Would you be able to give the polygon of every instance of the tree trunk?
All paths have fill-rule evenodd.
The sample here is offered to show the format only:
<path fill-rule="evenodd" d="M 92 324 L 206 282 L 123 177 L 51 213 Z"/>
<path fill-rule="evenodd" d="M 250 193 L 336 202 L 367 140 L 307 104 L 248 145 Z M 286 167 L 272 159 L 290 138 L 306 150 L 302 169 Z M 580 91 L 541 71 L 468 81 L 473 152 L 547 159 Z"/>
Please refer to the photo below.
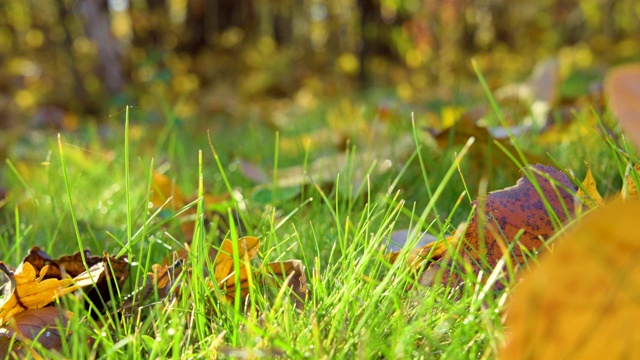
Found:
<path fill-rule="evenodd" d="M 78 5 L 80 12 L 84 18 L 84 24 L 86 35 L 95 42 L 98 50 L 99 63 L 98 68 L 99 76 L 102 80 L 109 95 L 114 95 L 120 93 L 124 87 L 125 81 L 122 70 L 122 66 L 119 46 L 118 42 L 112 35 L 110 25 L 110 17 L 106 0 L 81 0 Z"/>

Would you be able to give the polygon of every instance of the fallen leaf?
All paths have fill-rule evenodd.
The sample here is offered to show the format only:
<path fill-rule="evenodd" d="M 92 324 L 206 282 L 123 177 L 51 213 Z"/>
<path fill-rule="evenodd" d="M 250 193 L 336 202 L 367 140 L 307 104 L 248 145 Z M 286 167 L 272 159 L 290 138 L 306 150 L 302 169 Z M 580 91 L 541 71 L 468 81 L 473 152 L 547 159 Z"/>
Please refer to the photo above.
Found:
<path fill-rule="evenodd" d="M 154 208 L 159 208 L 170 199 L 167 207 L 173 210 L 178 210 L 188 203 L 185 196 L 182 192 L 180 188 L 176 185 L 174 181 L 165 175 L 154 171 L 152 179 L 152 193 L 150 197 L 150 200 Z"/>
<path fill-rule="evenodd" d="M 78 252 L 72 255 L 64 256 L 57 259 L 53 259 L 45 252 L 37 246 L 33 246 L 28 255 L 23 259 L 23 263 L 26 262 L 30 263 L 38 272 L 46 266 L 48 266 L 47 271 L 44 277 L 46 279 L 54 278 L 55 279 L 61 279 L 66 277 L 65 275 L 72 277 L 74 277 L 86 271 L 86 270 L 83 260 L 83 256 L 88 267 L 92 267 L 103 260 L 103 257 L 92 256 L 90 250 L 84 250 L 83 253 Z"/>
<path fill-rule="evenodd" d="M 37 341 L 45 348 L 50 350 L 59 351 L 62 349 L 62 341 L 61 337 L 68 337 L 69 334 L 61 331 L 66 325 L 68 320 L 73 314 L 55 307 L 45 307 L 37 309 L 29 309 L 22 312 L 10 320 L 7 325 L 0 327 L 0 358 L 6 358 L 9 354 L 9 348 L 11 347 L 11 355 L 22 358 L 26 355 L 24 347 L 29 345 L 29 341 Z M 15 341 L 10 340 L 15 336 Z"/>
<path fill-rule="evenodd" d="M 175 282 L 182 271 L 183 260 L 179 259 L 172 266 L 156 264 L 152 265 L 152 272 L 147 273 L 147 279 L 145 285 L 129 296 L 125 300 L 121 306 L 119 311 L 124 314 L 132 314 L 141 308 L 145 302 L 162 300 L 168 297 L 175 284 Z"/>
<path fill-rule="evenodd" d="M 177 185 L 171 179 L 164 175 L 154 171 L 153 176 L 153 182 L 151 198 L 151 203 L 154 208 L 159 208 L 163 205 L 170 199 L 166 208 L 176 212 L 199 198 L 196 196 L 187 197 Z M 228 223 L 227 214 L 215 211 L 215 207 L 229 200 L 229 195 L 227 194 L 216 196 L 209 194 L 204 194 L 203 197 L 205 208 L 205 216 L 207 220 L 206 224 L 217 220 L 221 223 Z M 181 224 L 181 229 L 187 241 L 190 242 L 193 236 L 195 229 L 195 216 L 197 212 L 197 207 L 191 207 L 185 211 L 180 218 Z"/>
<path fill-rule="evenodd" d="M 355 154 L 343 153 L 321 157 L 304 166 L 294 166 L 277 170 L 276 186 L 280 188 L 294 187 L 312 183 L 330 183 L 335 181 L 339 174 L 349 172 L 353 174 L 353 185 L 358 186 L 368 171 L 373 168 L 373 175 L 379 175 L 389 171 L 392 165 L 400 159 L 409 156 L 415 147 L 413 136 L 407 135 L 393 141 L 390 145 L 379 145 L 370 149 L 358 150 Z"/>
<path fill-rule="evenodd" d="M 590 209 L 604 205 L 604 201 L 597 189 L 596 182 L 592 174 L 591 169 L 587 163 L 587 173 L 580 187 L 577 191 L 576 196 L 576 213 L 582 213 L 585 206 Z"/>
<path fill-rule="evenodd" d="M 403 229 L 392 232 L 387 240 L 386 244 L 386 248 L 387 252 L 394 253 L 399 252 L 407 245 L 407 241 L 410 234 L 410 231 L 407 229 Z M 414 247 L 419 248 L 427 245 L 436 241 L 437 237 L 426 232 L 422 234 L 422 235 Z"/>
<path fill-rule="evenodd" d="M 0 270 L 4 272 L 10 279 L 12 287 L 8 295 L 5 296 L 0 304 L 0 324 L 3 324 L 16 315 L 27 309 L 34 309 L 43 307 L 54 301 L 60 297 L 75 290 L 95 283 L 102 274 L 105 269 L 98 264 L 88 272 L 79 275 L 73 279 L 69 278 L 61 279 L 44 279 L 48 266 L 43 267 L 38 274 L 32 265 L 27 262 L 22 264 L 15 272 L 12 272 L 0 261 Z"/>
<path fill-rule="evenodd" d="M 288 260 L 286 261 L 268 263 L 269 268 L 266 274 L 265 279 L 268 284 L 273 284 L 280 287 L 288 286 L 293 291 L 290 295 L 291 300 L 298 309 L 302 309 L 309 295 L 306 280 L 305 267 L 300 260 Z"/>
<path fill-rule="evenodd" d="M 640 316 L 640 305 L 638 298 L 640 291 L 640 265 L 637 260 L 640 250 L 640 234 L 636 229 L 640 212 L 640 202 L 618 200 L 589 214 L 566 236 L 559 239 L 553 253 L 545 255 L 515 290 L 508 309 L 506 324 L 508 339 L 500 357 L 504 359 L 520 359 L 605 358 L 640 358 L 640 329 L 637 325 L 637 320 Z"/>
<path fill-rule="evenodd" d="M 112 257 L 105 253 L 101 256 L 92 255 L 88 249 L 84 251 L 54 259 L 38 247 L 34 246 L 28 255 L 24 258 L 23 263 L 31 263 L 37 272 L 46 267 L 47 269 L 43 279 L 56 279 L 61 280 L 70 277 L 76 277 L 85 272 L 86 274 L 85 265 L 92 269 L 99 264 L 108 270 L 102 272 L 96 280 L 92 287 L 87 289 L 87 296 L 90 302 L 99 310 L 103 309 L 105 304 L 111 300 L 119 300 L 114 296 L 117 292 L 116 286 L 121 289 L 129 274 L 129 264 L 125 256 L 118 258 Z"/>
<path fill-rule="evenodd" d="M 216 257 L 214 275 L 217 286 L 225 292 L 226 296 L 230 299 L 235 298 L 236 276 L 234 268 L 234 242 L 229 239 L 225 239 Z M 260 243 L 258 238 L 251 236 L 246 236 L 238 239 L 237 244 L 237 252 L 240 263 L 239 268 L 240 285 L 242 290 L 241 295 L 244 298 L 248 293 L 248 284 L 247 282 L 250 266 L 249 262 L 257 253 Z"/>
<path fill-rule="evenodd" d="M 542 198 L 529 178 L 523 177 L 512 187 L 490 193 L 483 199 L 473 201 L 476 211 L 464 234 L 458 258 L 461 259 L 470 269 L 477 274 L 482 270 L 489 271 L 493 270 L 501 258 L 505 257 L 510 266 L 517 267 L 523 264 L 528 253 L 534 253 L 544 248 L 544 242 L 556 232 L 556 228 Z M 566 223 L 573 214 L 573 185 L 565 174 L 552 167 L 538 164 L 531 166 L 526 170 L 534 177 L 551 209 L 561 224 Z M 421 283 L 429 285 L 438 282 L 449 282 L 458 283 L 462 280 L 455 271 L 451 272 L 454 264 L 453 260 L 434 262 L 421 277 Z M 493 286 L 497 290 L 504 289 L 504 283 L 499 281 Z"/>
<path fill-rule="evenodd" d="M 635 144 L 638 149 L 640 146 L 640 64 L 628 64 L 611 69 L 607 74 L 604 82 L 605 92 L 610 107 L 615 114 L 626 132 Z"/>
<path fill-rule="evenodd" d="M 413 248 L 409 253 L 405 263 L 415 269 L 421 269 L 427 259 L 429 262 L 438 261 L 445 254 L 448 248 L 448 244 L 453 240 L 452 236 L 442 241 L 438 242 L 436 237 L 428 233 L 424 233 Z M 386 258 L 391 264 L 396 262 L 407 242 L 409 234 L 408 230 L 404 229 L 393 232 L 390 236 L 387 246 L 387 253 Z"/>
<path fill-rule="evenodd" d="M 227 357 L 239 359 L 246 359 L 269 358 L 286 358 L 286 352 L 282 350 L 276 348 L 260 349 L 249 349 L 239 348 L 225 347 L 221 347 L 217 349 L 218 353 Z"/>
<path fill-rule="evenodd" d="M 636 164 L 634 167 L 629 166 L 627 171 L 628 175 L 626 175 L 625 179 L 624 184 L 620 193 L 620 197 L 624 200 L 633 199 L 640 199 L 640 195 L 638 191 L 637 181 L 640 181 L 640 164 Z"/>
<path fill-rule="evenodd" d="M 251 273 L 250 269 L 250 262 L 257 254 L 260 243 L 258 238 L 251 236 L 246 236 L 238 239 L 237 244 L 237 250 L 239 262 L 239 283 L 236 277 L 234 259 L 234 242 L 228 239 L 224 241 L 215 259 L 215 264 L 214 276 L 216 285 L 210 282 L 210 286 L 216 286 L 221 289 L 224 295 L 223 300 L 232 301 L 236 295 L 236 290 L 239 285 L 241 298 L 245 298 L 249 293 L 249 276 L 250 272 L 255 282 L 260 281 L 269 286 L 288 286 L 292 289 L 291 299 L 297 308 L 301 308 L 308 295 L 308 290 L 306 284 L 305 268 L 301 261 L 297 260 L 269 263 L 267 269 L 263 268 Z"/>
<path fill-rule="evenodd" d="M 88 288 L 87 292 L 87 296 L 89 300 L 99 312 L 106 308 L 109 302 L 115 302 L 117 305 L 121 300 L 118 290 L 122 289 L 129 276 L 129 271 L 130 265 L 126 257 L 118 258 L 111 257 L 105 252 L 101 263 L 105 270 L 99 276 L 92 287 Z M 88 302 L 85 307 L 90 308 Z"/>

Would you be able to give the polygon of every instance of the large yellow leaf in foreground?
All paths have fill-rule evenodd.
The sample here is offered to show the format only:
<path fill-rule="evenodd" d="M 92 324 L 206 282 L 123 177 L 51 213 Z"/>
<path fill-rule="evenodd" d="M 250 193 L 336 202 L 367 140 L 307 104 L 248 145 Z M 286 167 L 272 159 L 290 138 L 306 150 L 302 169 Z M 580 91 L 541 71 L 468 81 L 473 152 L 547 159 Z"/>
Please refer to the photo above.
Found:
<path fill-rule="evenodd" d="M 640 202 L 618 200 L 584 217 L 579 225 L 565 238 L 560 239 L 553 254 L 547 254 L 515 290 L 508 313 L 506 327 L 508 342 L 502 353 L 502 359 L 617 359 L 621 358 L 640 359 L 640 327 L 638 323 L 640 312 L 640 233 L 637 228 L 640 217 Z"/>

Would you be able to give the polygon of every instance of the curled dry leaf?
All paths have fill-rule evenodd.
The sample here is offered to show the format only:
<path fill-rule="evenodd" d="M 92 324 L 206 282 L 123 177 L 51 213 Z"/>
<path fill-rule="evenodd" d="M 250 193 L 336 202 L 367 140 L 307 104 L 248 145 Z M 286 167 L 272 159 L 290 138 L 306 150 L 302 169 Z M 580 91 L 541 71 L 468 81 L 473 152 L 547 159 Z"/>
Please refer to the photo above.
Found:
<path fill-rule="evenodd" d="M 46 267 L 47 269 L 43 279 L 56 279 L 61 280 L 69 277 L 76 277 L 86 272 L 85 264 L 92 269 L 95 267 L 100 267 L 108 270 L 101 273 L 91 288 L 87 292 L 87 296 L 97 309 L 102 309 L 107 302 L 115 298 L 111 295 L 117 293 L 116 287 L 121 288 L 128 277 L 129 273 L 129 264 L 125 256 L 118 258 L 112 257 L 105 253 L 101 256 L 92 255 L 89 250 L 53 259 L 45 252 L 35 245 L 24 259 L 22 263 L 30 263 L 38 271 Z"/>
<path fill-rule="evenodd" d="M 269 263 L 267 269 L 261 269 L 251 274 L 250 263 L 257 253 L 260 243 L 258 238 L 251 236 L 245 236 L 237 240 L 237 251 L 239 262 L 239 283 L 236 277 L 234 259 L 234 242 L 228 239 L 224 241 L 216 256 L 215 263 L 214 277 L 217 285 L 223 292 L 225 296 L 222 300 L 232 301 L 235 297 L 238 286 L 240 290 L 240 297 L 245 298 L 249 293 L 249 276 L 250 272 L 254 282 L 262 281 L 266 286 L 288 286 L 292 289 L 291 298 L 297 308 L 301 308 L 308 295 L 306 283 L 305 267 L 300 260 L 292 260 Z"/>
<path fill-rule="evenodd" d="M 120 312 L 127 314 L 131 314 L 140 309 L 145 302 L 164 300 L 169 294 L 182 270 L 183 260 L 179 259 L 171 266 L 156 264 L 152 265 L 152 272 L 147 273 L 147 279 L 146 284 L 133 294 L 126 298 L 124 302 L 120 308 Z"/>
<path fill-rule="evenodd" d="M 305 267 L 300 260 L 289 260 L 281 262 L 273 262 L 268 264 L 269 268 L 264 278 L 267 285 L 272 284 L 281 287 L 288 286 L 291 290 L 290 298 L 294 304 L 298 309 L 302 309 L 309 294 L 306 282 Z"/>
<path fill-rule="evenodd" d="M 623 201 L 618 200 L 589 214 L 566 236 L 559 239 L 553 253 L 544 255 L 515 290 L 508 309 L 506 325 L 508 335 L 507 344 L 500 356 L 504 359 L 549 359 L 586 358 L 601 359 L 640 358 L 640 328 L 636 322 L 640 317 L 640 304 L 637 299 L 640 292 L 640 264 L 637 260 L 640 249 L 640 234 L 637 229 L 640 204 L 639 200 Z"/>
<path fill-rule="evenodd" d="M 640 148 L 640 64 L 630 64 L 617 67 L 609 71 L 606 76 L 605 83 L 605 93 L 608 99 L 609 105 L 618 118 L 626 132 L 634 142 L 637 148 Z"/>
<path fill-rule="evenodd" d="M 560 70 L 559 61 L 554 58 L 548 58 L 537 63 L 528 81 L 528 85 L 530 86 L 534 101 L 540 101 L 551 105 L 558 98 L 559 86 L 559 74 Z"/>
<path fill-rule="evenodd" d="M 5 296 L 0 305 L 0 324 L 3 324 L 16 315 L 27 309 L 34 309 L 43 307 L 60 297 L 79 288 L 87 286 L 95 283 L 105 270 L 99 264 L 88 272 L 79 275 L 73 279 L 69 278 L 61 279 L 44 279 L 48 266 L 43 267 L 38 274 L 34 268 L 30 263 L 24 263 L 13 273 L 0 261 L 0 268 L 10 279 L 12 288 L 9 294 Z"/>
<path fill-rule="evenodd" d="M 61 337 L 66 337 L 69 335 L 61 331 L 66 325 L 68 320 L 73 314 L 55 307 L 45 307 L 37 309 L 28 309 L 11 319 L 8 324 L 0 328 L 0 358 L 6 358 L 10 351 L 11 356 L 16 357 L 23 357 L 25 352 L 22 345 L 28 345 L 29 341 L 37 340 L 44 347 L 50 350 L 61 350 L 62 346 L 62 341 Z M 15 335 L 16 341 L 10 341 Z"/>
<path fill-rule="evenodd" d="M 37 246 L 34 246 L 23 260 L 23 262 L 29 262 L 38 272 L 45 266 L 49 266 L 45 276 L 46 279 L 52 278 L 61 279 L 68 276 L 75 277 L 82 273 L 86 272 L 85 263 L 90 268 L 99 263 L 105 261 L 116 264 L 121 273 L 126 270 L 123 262 L 126 263 L 126 257 L 117 258 L 109 257 L 106 253 L 101 256 L 92 255 L 90 251 L 86 250 L 70 255 L 62 256 L 56 259 L 51 258 L 49 255 Z M 123 274 L 118 274 L 119 278 Z"/>
<path fill-rule="evenodd" d="M 100 275 L 94 285 L 87 292 L 87 296 L 90 302 L 100 311 L 106 307 L 106 304 L 112 301 L 118 304 L 121 300 L 119 296 L 119 291 L 123 286 L 129 275 L 130 264 L 125 257 L 117 258 L 111 257 L 106 253 L 104 253 L 100 264 L 106 269 Z M 89 308 L 89 303 L 86 307 Z"/>
<path fill-rule="evenodd" d="M 534 253 L 544 247 L 544 241 L 556 233 L 556 227 L 566 222 L 573 214 L 574 187 L 565 174 L 552 167 L 538 164 L 525 169 L 537 182 L 544 198 L 539 194 L 531 180 L 526 177 L 521 178 L 515 186 L 490 193 L 483 199 L 475 200 L 476 211 L 464 234 L 462 246 L 458 258 L 463 260 L 476 275 L 482 270 L 493 270 L 504 255 L 513 267 L 523 264 L 527 253 Z M 429 267 L 420 280 L 422 284 L 432 284 L 437 281 L 459 283 L 461 280 L 458 274 L 452 271 L 454 260 L 441 261 Z M 496 291 L 504 288 L 503 282 L 495 282 Z M 560 224 L 555 224 L 549 211 L 553 212 Z M 550 209 L 546 208 L 545 201 L 549 204 Z"/>

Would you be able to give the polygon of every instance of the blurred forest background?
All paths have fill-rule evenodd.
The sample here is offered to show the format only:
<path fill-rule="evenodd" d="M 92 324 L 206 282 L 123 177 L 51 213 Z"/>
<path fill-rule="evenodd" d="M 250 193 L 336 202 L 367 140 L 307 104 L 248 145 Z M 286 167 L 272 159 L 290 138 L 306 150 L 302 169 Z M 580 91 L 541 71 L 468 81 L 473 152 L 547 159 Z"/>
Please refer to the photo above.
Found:
<path fill-rule="evenodd" d="M 72 129 L 88 121 L 102 122 L 128 104 L 142 109 L 150 123 L 164 121 L 162 112 L 156 110 L 169 103 L 183 121 L 210 120 L 214 115 L 237 121 L 253 116 L 273 122 L 280 108 L 293 104 L 309 109 L 320 99 L 350 96 L 382 89 L 380 93 L 396 101 L 421 107 L 437 98 L 449 101 L 466 92 L 465 84 L 478 83 L 470 62 L 474 57 L 493 88 L 525 78 L 539 60 L 551 57 L 558 58 L 564 79 L 580 73 L 585 87 L 606 66 L 638 58 L 640 43 L 640 2 L 633 0 L 442 0 L 290 0 L 3 0 L 0 6 L 0 129 L 6 130 L 22 123 L 37 127 Z"/>

